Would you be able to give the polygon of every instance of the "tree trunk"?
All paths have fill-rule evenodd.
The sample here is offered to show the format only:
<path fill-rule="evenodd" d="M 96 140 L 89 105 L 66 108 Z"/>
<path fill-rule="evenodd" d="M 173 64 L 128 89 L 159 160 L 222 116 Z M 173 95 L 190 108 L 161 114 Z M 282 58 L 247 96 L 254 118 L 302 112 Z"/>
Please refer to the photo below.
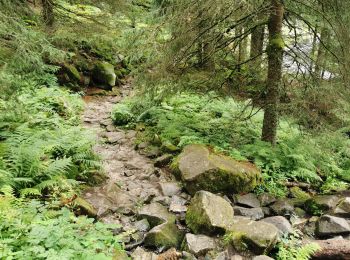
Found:
<path fill-rule="evenodd" d="M 250 59 L 256 58 L 255 59 L 253 63 L 258 66 L 260 67 L 261 63 L 261 56 L 257 58 L 256 59 L 257 56 L 262 54 L 263 50 L 264 37 L 265 27 L 266 26 L 262 25 L 254 29 L 251 34 L 250 56 Z"/>
<path fill-rule="evenodd" d="M 42 1 L 42 5 L 43 11 L 42 9 L 43 14 L 43 18 L 47 26 L 51 27 L 52 25 L 53 27 L 54 19 L 54 7 L 53 0 L 40 0 Z"/>
<path fill-rule="evenodd" d="M 316 243 L 322 248 L 320 250 L 315 253 L 311 258 L 317 260 L 315 259 L 326 260 L 326 259 L 333 260 L 337 259 L 339 260 L 343 260 L 350 259 L 350 242 L 347 240 L 341 240 L 336 239 L 332 240 L 324 240 L 310 241 Z"/>
<path fill-rule="evenodd" d="M 324 44 L 327 42 L 328 38 L 328 33 L 329 35 L 327 28 L 323 28 L 321 31 L 320 37 L 320 41 L 317 54 L 315 68 L 315 72 L 316 78 L 318 78 L 322 79 L 323 77 L 324 72 L 326 55 L 326 51 L 323 45 Z"/>
<path fill-rule="evenodd" d="M 269 43 L 267 51 L 268 55 L 268 74 L 266 82 L 266 94 L 265 109 L 262 133 L 262 140 L 270 143 L 274 145 L 276 144 L 277 129 L 278 121 L 278 114 L 279 92 L 282 75 L 283 50 L 284 46 L 282 35 L 282 26 L 284 11 L 284 7 L 281 0 L 271 0 L 271 12 L 268 23 L 269 37 Z"/>

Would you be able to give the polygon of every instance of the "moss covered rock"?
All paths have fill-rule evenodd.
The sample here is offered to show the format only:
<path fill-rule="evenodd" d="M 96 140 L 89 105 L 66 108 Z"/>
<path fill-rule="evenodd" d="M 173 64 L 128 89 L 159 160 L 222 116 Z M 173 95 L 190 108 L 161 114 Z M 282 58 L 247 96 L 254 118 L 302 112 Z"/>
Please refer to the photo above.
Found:
<path fill-rule="evenodd" d="M 161 248 L 165 248 L 165 249 L 173 247 L 177 248 L 180 246 L 184 236 L 184 233 L 177 228 L 176 224 L 169 222 L 167 222 L 162 224 L 155 227 L 149 231 L 145 237 L 144 244 L 147 246 Z"/>
<path fill-rule="evenodd" d="M 93 70 L 93 74 L 92 74 L 94 82 L 101 84 L 109 88 L 115 86 L 117 77 L 114 70 L 114 66 L 111 64 L 107 62 L 97 62 Z"/>
<path fill-rule="evenodd" d="M 269 252 L 274 246 L 278 240 L 278 236 L 279 232 L 277 228 L 272 224 L 260 221 L 259 222 L 251 220 L 241 217 L 235 217 L 234 224 L 230 226 L 230 229 L 227 233 L 226 237 L 232 244 L 237 250 L 243 250 L 248 249 L 257 254 L 261 254 Z"/>
<path fill-rule="evenodd" d="M 65 64 L 64 67 L 64 69 L 68 76 L 71 81 L 76 82 L 80 82 L 81 80 L 81 76 L 79 72 L 75 66 L 73 65 Z"/>
<path fill-rule="evenodd" d="M 248 162 L 240 162 L 226 156 L 214 153 L 213 153 L 205 145 L 187 145 L 172 166 L 175 172 L 182 180 L 189 193 L 193 194 L 197 191 L 201 190 L 205 190 L 213 192 L 222 192 L 230 194 L 237 193 L 248 192 L 255 188 L 255 186 L 261 182 L 261 175 L 259 170 L 252 164 Z"/>
<path fill-rule="evenodd" d="M 187 211 L 186 216 L 186 223 L 191 230 L 196 234 L 201 233 L 207 234 L 224 233 L 230 226 L 233 222 L 233 218 L 234 212 L 232 207 L 229 202 L 221 197 L 206 191 L 198 191 L 192 199 Z"/>

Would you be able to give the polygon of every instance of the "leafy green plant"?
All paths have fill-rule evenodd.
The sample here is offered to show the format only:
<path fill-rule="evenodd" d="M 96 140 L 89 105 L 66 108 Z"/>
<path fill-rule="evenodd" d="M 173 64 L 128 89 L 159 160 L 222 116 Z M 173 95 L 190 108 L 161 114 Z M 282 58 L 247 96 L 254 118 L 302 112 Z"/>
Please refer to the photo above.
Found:
<path fill-rule="evenodd" d="M 293 233 L 287 237 L 282 238 L 281 242 L 278 243 L 277 247 L 278 251 L 276 255 L 276 259 L 281 260 L 306 260 L 311 259 L 312 255 L 317 252 L 320 248 L 318 244 L 312 243 L 306 244 L 304 245 L 302 244 L 301 235 L 299 232 L 295 232 Z"/>
<path fill-rule="evenodd" d="M 117 237 L 113 235 L 111 230 L 117 227 L 114 225 L 108 225 L 97 222 L 84 216 L 76 217 L 66 208 L 55 210 L 46 205 L 34 200 L 28 202 L 19 200 L 8 196 L 0 196 L 0 258 L 9 259 L 112 259 L 118 254 L 123 253 L 122 249 Z"/>

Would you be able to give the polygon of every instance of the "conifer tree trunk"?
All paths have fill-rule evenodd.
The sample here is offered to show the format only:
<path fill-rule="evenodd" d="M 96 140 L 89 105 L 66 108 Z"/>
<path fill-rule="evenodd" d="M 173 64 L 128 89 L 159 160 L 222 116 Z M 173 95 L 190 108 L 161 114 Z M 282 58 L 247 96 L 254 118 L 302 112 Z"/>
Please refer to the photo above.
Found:
<path fill-rule="evenodd" d="M 43 18 L 47 26 L 51 27 L 53 25 L 54 21 L 54 5 L 53 1 L 55 0 L 41 0 L 42 2 L 42 6 Z"/>
<path fill-rule="evenodd" d="M 269 37 L 269 43 L 267 52 L 268 54 L 268 74 L 266 82 L 266 89 L 267 91 L 265 105 L 265 109 L 262 133 L 262 140 L 270 143 L 274 145 L 276 144 L 277 129 L 278 123 L 278 114 L 279 92 L 282 75 L 283 50 L 284 46 L 282 35 L 282 26 L 284 11 L 284 7 L 281 0 L 271 0 L 271 11 L 268 23 Z"/>
<path fill-rule="evenodd" d="M 263 51 L 264 38 L 265 26 L 261 25 L 263 26 L 259 26 L 252 31 L 251 36 L 250 55 L 250 59 L 251 59 L 255 58 L 254 65 L 260 66 L 261 62 L 261 57 L 257 58 L 254 57 L 256 57 L 262 53 Z"/>

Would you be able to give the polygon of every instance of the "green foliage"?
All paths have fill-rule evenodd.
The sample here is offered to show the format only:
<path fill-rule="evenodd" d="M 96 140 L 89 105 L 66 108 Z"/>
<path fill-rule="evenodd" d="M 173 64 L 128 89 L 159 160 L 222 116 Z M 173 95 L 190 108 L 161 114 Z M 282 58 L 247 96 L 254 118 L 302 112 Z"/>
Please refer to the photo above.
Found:
<path fill-rule="evenodd" d="M 152 141 L 155 136 L 159 137 L 162 143 L 169 142 L 181 148 L 188 144 L 195 143 L 207 144 L 239 160 L 248 160 L 254 162 L 262 171 L 266 183 L 257 188 L 257 192 L 268 191 L 282 197 L 287 191 L 284 184 L 287 180 L 307 182 L 319 187 L 324 180 L 332 176 L 337 180 L 341 174 L 348 171 L 350 155 L 348 147 L 350 142 L 341 131 L 329 133 L 325 131 L 316 135 L 301 131 L 294 123 L 285 118 L 281 122 L 279 128 L 279 143 L 274 147 L 267 143 L 260 141 L 260 132 L 263 116 L 261 112 L 249 109 L 246 103 L 235 101 L 231 98 L 221 98 L 213 93 L 206 95 L 201 95 L 193 93 L 184 93 L 165 98 L 160 103 L 155 99 L 153 103 L 151 98 L 137 96 L 116 107 L 115 111 L 123 110 L 133 114 L 134 118 L 133 123 L 141 123 L 146 125 L 146 130 L 141 138 Z M 116 117 L 119 113 L 114 113 L 111 118 Z"/>
<path fill-rule="evenodd" d="M 97 222 L 84 216 L 76 217 L 66 208 L 55 210 L 34 200 L 29 202 L 17 200 L 12 197 L 4 196 L 0 196 L 0 259 L 113 259 L 114 255 L 122 250 L 117 237 L 112 234 L 111 229 L 116 227 L 112 225 L 108 225 Z"/>
<path fill-rule="evenodd" d="M 301 234 L 298 233 L 300 232 L 294 232 L 288 237 L 282 238 L 282 239 L 277 246 L 278 251 L 276 255 L 276 259 L 281 260 L 306 260 L 311 259 L 312 255 L 318 251 L 319 249 L 320 251 L 320 246 L 314 243 L 310 243 L 305 245 L 302 244 Z"/>

